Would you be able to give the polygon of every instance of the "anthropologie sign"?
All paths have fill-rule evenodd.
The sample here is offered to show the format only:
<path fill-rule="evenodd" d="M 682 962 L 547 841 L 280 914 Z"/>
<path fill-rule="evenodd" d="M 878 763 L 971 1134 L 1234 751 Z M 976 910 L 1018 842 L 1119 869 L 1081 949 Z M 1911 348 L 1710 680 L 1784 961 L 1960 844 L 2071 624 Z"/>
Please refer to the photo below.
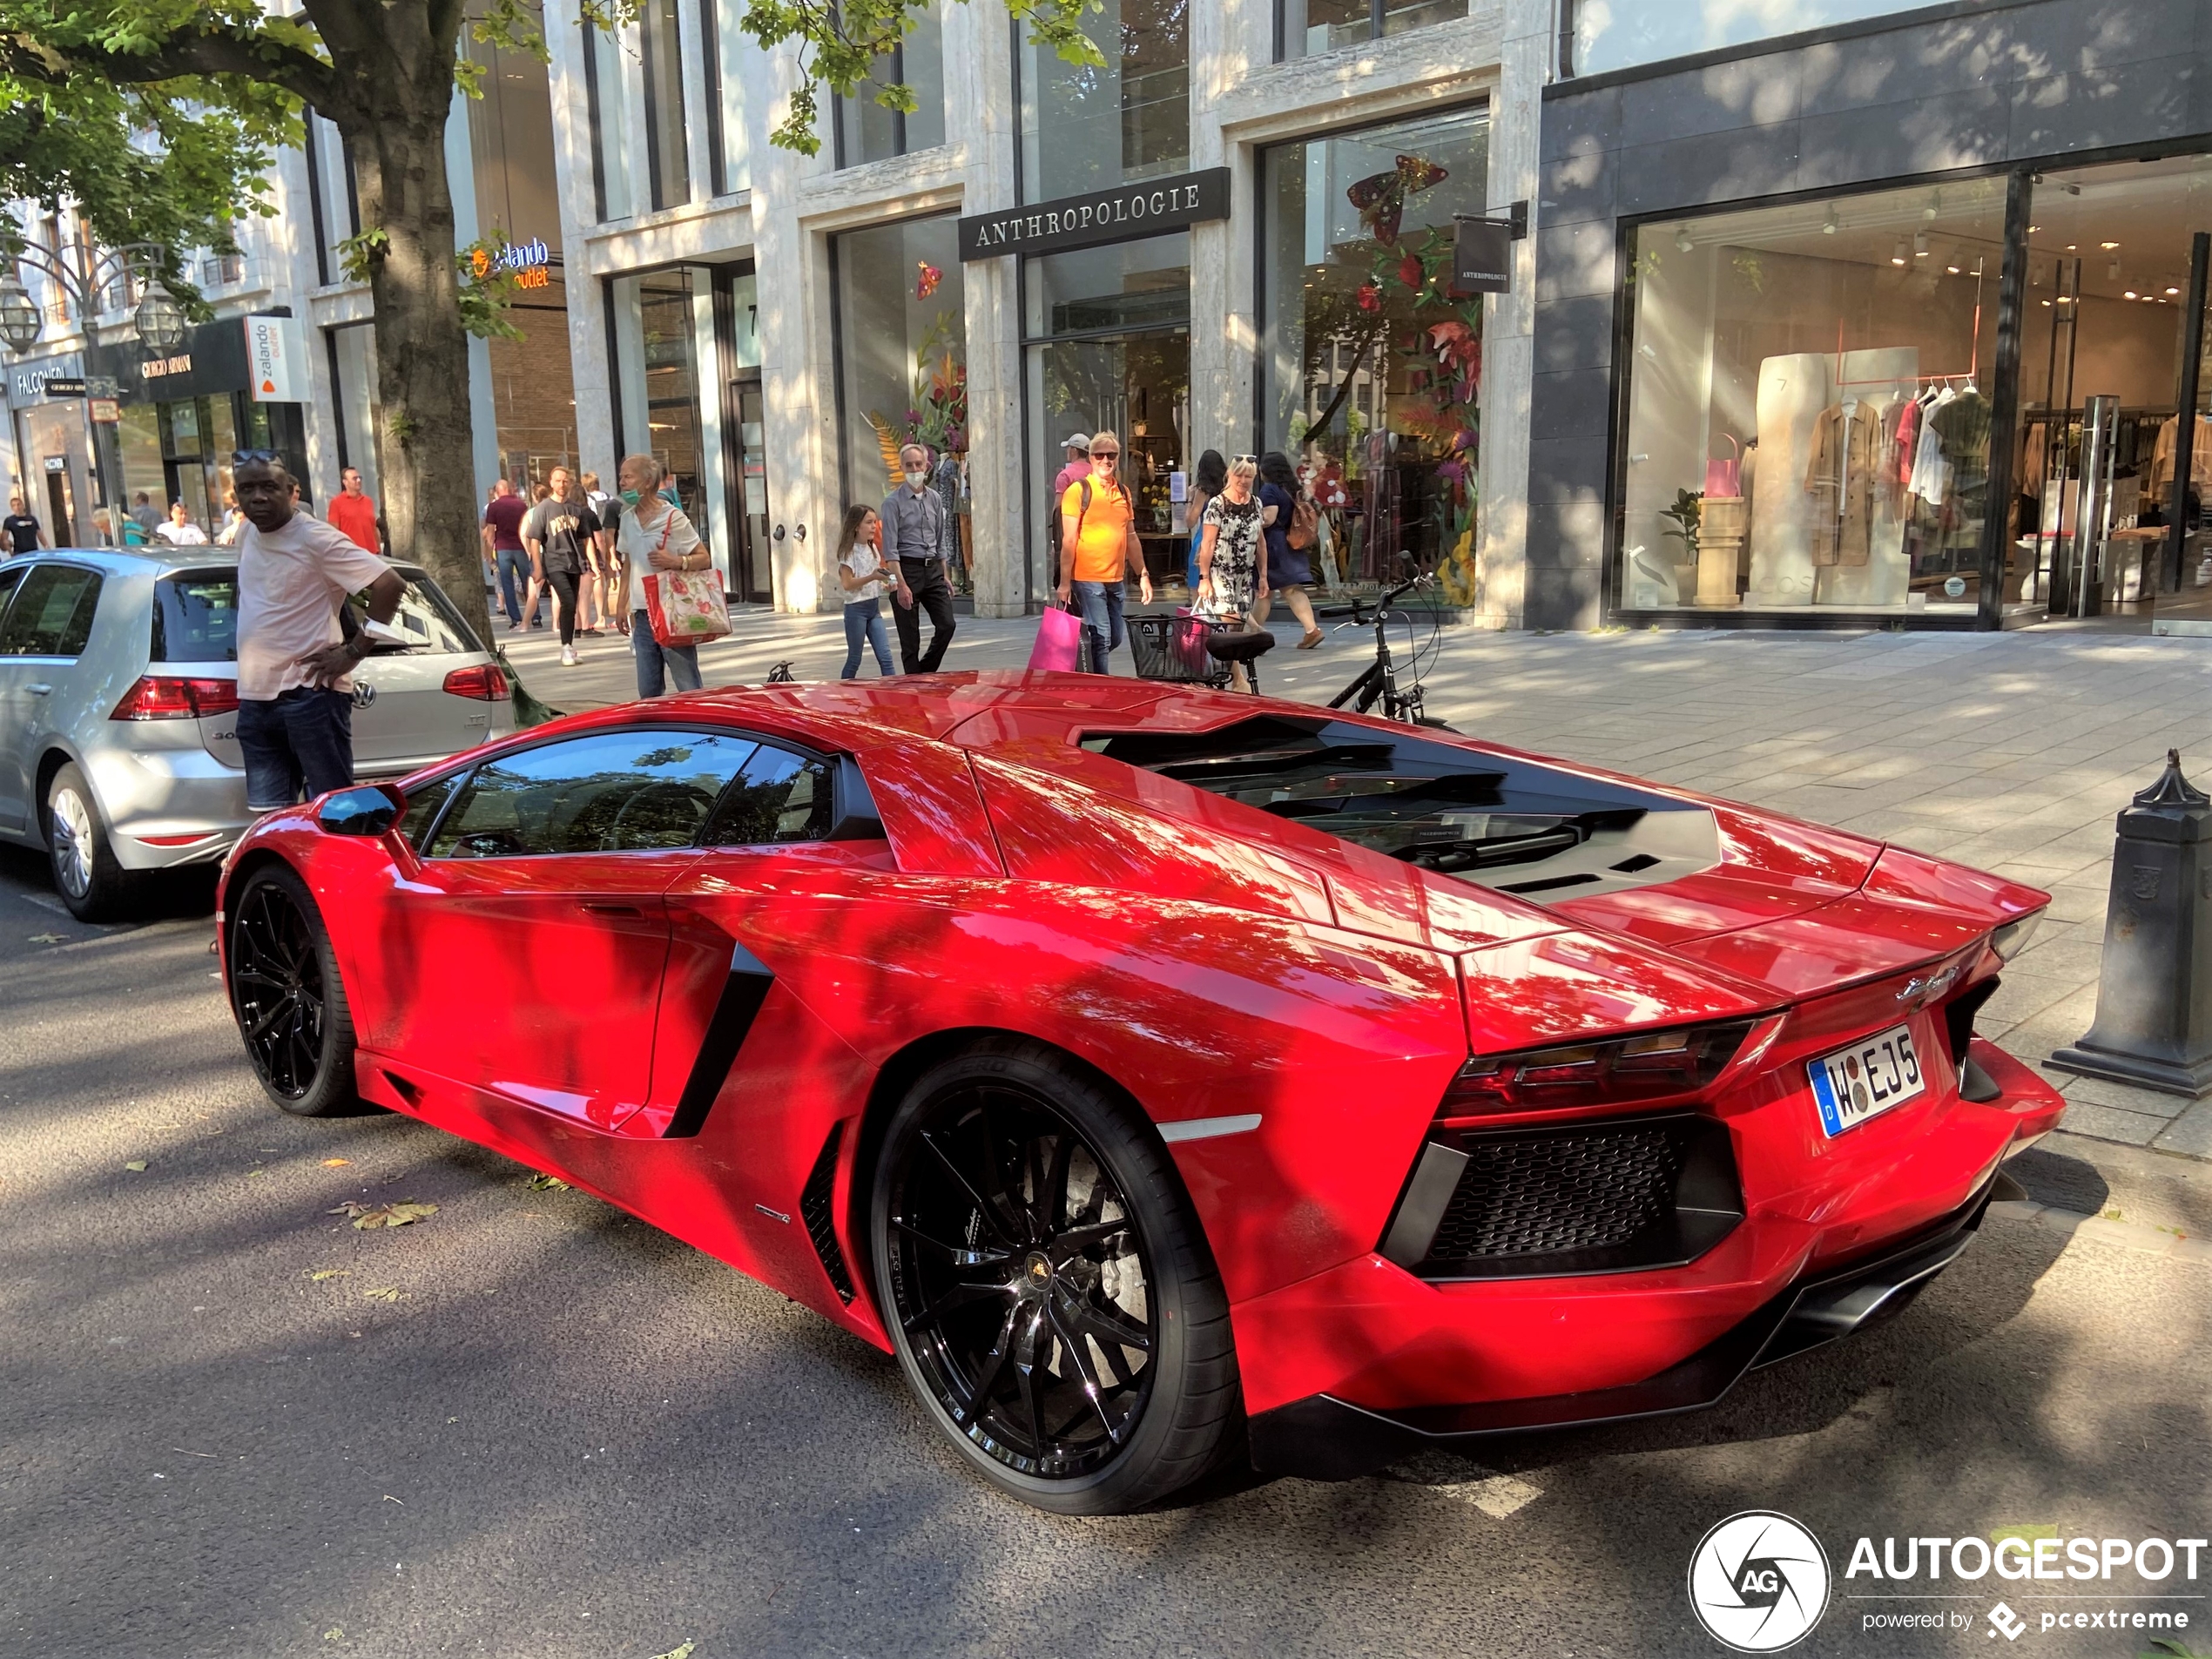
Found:
<path fill-rule="evenodd" d="M 959 249 L 963 262 L 1016 253 L 1043 253 L 1128 240 L 1230 216 L 1230 169 L 1224 167 L 1106 189 L 1053 201 L 961 218 L 958 224 Z"/>

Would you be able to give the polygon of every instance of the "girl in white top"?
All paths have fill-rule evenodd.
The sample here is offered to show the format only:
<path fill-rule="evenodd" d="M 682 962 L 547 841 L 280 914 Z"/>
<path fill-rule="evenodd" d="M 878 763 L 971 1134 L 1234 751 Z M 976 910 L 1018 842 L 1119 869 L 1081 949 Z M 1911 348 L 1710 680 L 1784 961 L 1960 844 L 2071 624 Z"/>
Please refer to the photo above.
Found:
<path fill-rule="evenodd" d="M 879 604 L 887 584 L 880 550 L 880 519 L 873 507 L 854 503 L 845 511 L 837 549 L 840 582 L 845 594 L 844 617 L 847 656 L 840 678 L 850 680 L 858 676 L 864 639 L 872 647 L 882 677 L 894 674 L 887 627 Z"/>
<path fill-rule="evenodd" d="M 698 690 L 702 684 L 695 645 L 664 646 L 653 637 L 644 580 L 652 571 L 702 571 L 711 567 L 711 557 L 686 516 L 658 495 L 664 472 L 656 457 L 640 453 L 624 459 L 618 472 L 624 510 L 616 536 L 616 550 L 623 570 L 626 616 L 617 617 L 617 630 L 631 636 L 640 699 L 659 697 L 671 682 L 678 691 Z"/>

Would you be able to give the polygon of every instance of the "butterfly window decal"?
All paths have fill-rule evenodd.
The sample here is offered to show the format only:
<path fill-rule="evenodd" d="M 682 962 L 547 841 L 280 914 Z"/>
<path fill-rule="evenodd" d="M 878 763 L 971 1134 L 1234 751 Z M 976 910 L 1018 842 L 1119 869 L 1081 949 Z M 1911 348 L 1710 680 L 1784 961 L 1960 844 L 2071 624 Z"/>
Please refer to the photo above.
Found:
<path fill-rule="evenodd" d="M 1433 187 L 1448 177 L 1447 170 L 1420 158 L 1398 154 L 1393 169 L 1362 179 L 1347 187 L 1346 196 L 1380 245 L 1395 246 L 1399 238 L 1406 197 Z"/>
<path fill-rule="evenodd" d="M 942 278 L 942 269 L 933 266 L 924 260 L 918 263 L 918 274 L 916 285 L 916 298 L 926 300 L 935 292 Z"/>

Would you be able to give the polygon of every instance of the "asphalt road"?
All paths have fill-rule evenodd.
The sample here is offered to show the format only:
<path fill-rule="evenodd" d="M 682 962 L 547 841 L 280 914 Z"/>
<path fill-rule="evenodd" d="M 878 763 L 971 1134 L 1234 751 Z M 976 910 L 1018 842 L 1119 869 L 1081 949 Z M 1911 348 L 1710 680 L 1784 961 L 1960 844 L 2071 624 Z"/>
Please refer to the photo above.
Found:
<path fill-rule="evenodd" d="M 1823 1539 L 1838 1598 L 1798 1653 L 2137 1655 L 2144 1637 L 2039 1629 L 2079 1584 L 1956 1585 L 1968 1629 L 1867 1634 L 1869 1579 L 1842 1577 L 1856 1536 L 1966 1535 L 2019 1525 L 2102 1537 L 2206 1536 L 2212 1519 L 2212 1269 L 2002 1218 L 1901 1318 L 1806 1361 L 1754 1375 L 1718 1411 L 1656 1423 L 1501 1444 L 1481 1468 L 1453 1460 L 1346 1484 L 1224 1482 L 1175 1508 L 1129 1520 L 1055 1520 L 993 1496 L 935 1442 L 890 1361 L 755 1284 L 577 1192 L 533 1190 L 523 1168 L 395 1116 L 300 1123 L 263 1103 L 227 1018 L 192 894 L 167 921 L 101 931 L 60 914 L 35 860 L 4 854 L 0 876 L 0 1654 L 33 1656 L 466 1655 L 711 1659 L 760 1655 L 1703 1655 L 1722 1651 L 1692 1624 L 1683 1584 L 1691 1548 L 1714 1522 L 1746 1507 L 1783 1510 Z M 2077 1140 L 2016 1163 L 2042 1199 L 2212 1234 L 2212 1170 L 2148 1153 Z M 330 1211 L 346 1199 L 433 1203 L 436 1214 L 402 1230 L 359 1232 Z M 2017 1643 L 1998 1641 L 1981 1622 L 2001 1590 L 2030 1624 Z M 2212 1651 L 2201 1598 L 2185 1602 L 2194 1649 Z M 2205 1593 L 2205 1581 L 2111 1588 Z"/>

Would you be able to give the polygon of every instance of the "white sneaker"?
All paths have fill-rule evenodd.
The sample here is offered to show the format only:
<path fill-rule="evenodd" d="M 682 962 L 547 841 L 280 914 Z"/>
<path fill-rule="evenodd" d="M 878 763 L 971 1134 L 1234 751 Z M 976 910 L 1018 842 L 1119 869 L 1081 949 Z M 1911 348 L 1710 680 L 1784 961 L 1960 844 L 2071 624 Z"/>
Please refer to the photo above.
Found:
<path fill-rule="evenodd" d="M 563 647 L 561 657 L 561 666 L 574 666 L 578 664 L 578 656 L 574 647 L 570 645 Z"/>

